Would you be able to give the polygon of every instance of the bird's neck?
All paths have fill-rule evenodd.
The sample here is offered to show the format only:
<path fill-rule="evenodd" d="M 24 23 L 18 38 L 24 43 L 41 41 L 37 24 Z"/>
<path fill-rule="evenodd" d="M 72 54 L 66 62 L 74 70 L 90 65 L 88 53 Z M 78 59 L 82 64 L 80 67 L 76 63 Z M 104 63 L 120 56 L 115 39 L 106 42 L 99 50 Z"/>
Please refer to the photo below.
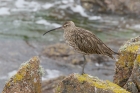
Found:
<path fill-rule="evenodd" d="M 75 28 L 66 28 L 68 29 L 64 29 L 64 35 L 63 35 L 65 39 L 67 39 L 71 37 L 71 34 L 72 36 L 75 32 Z"/>
<path fill-rule="evenodd" d="M 71 27 L 64 29 L 64 33 L 69 33 L 73 32 L 76 27 L 74 26 L 75 27 Z"/>

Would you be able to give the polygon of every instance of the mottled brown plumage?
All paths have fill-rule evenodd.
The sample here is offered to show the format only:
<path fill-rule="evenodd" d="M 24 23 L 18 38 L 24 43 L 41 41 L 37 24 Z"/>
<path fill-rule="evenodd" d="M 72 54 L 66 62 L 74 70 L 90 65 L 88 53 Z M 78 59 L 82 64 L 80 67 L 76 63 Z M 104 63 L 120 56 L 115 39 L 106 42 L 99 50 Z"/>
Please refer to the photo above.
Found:
<path fill-rule="evenodd" d="M 74 22 L 70 21 L 68 21 L 64 23 L 62 27 L 57 28 L 55 29 L 59 29 L 62 28 L 64 31 L 64 37 L 66 41 L 67 44 L 80 53 L 84 54 L 82 55 L 96 54 L 100 54 L 108 56 L 112 58 L 114 58 L 113 55 L 114 54 L 119 54 L 113 51 L 108 47 L 98 38 L 91 32 L 85 29 L 78 27 L 75 26 Z M 83 72 L 84 74 L 84 69 L 86 62 L 83 66 L 82 74 Z M 55 30 L 54 28 L 53 30 L 47 31 L 49 32 Z M 85 59 L 85 55 L 84 58 L 85 62 L 86 61 Z M 45 34 L 48 32 L 44 33 Z"/>

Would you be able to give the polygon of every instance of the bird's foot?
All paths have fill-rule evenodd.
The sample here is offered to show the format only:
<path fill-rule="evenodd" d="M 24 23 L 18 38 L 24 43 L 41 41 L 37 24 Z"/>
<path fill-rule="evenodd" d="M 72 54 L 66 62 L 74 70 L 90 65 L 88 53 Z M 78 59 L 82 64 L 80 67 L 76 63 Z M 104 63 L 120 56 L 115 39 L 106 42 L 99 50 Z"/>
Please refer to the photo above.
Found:
<path fill-rule="evenodd" d="M 86 72 L 81 72 L 81 75 L 84 75 L 85 73 Z"/>

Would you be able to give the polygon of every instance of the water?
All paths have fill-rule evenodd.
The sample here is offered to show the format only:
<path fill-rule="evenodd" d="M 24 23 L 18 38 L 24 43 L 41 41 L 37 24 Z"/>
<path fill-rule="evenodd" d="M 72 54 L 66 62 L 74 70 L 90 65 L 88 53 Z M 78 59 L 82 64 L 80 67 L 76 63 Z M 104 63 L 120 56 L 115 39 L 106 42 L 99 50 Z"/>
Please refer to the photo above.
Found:
<path fill-rule="evenodd" d="M 49 41 L 62 40 L 62 30 L 57 33 L 48 33 L 52 36 L 48 36 L 42 37 L 42 33 L 43 33 L 48 30 L 53 28 L 58 27 L 62 24 L 67 20 L 73 20 L 76 24 L 77 26 L 81 26 L 88 29 L 92 31 L 100 37 L 101 39 L 106 40 L 110 39 L 111 36 L 113 38 L 118 38 L 123 37 L 124 33 L 127 37 L 126 38 L 132 37 L 132 35 L 133 31 L 125 28 L 127 27 L 121 28 L 123 27 L 119 28 L 119 26 L 124 25 L 128 27 L 132 26 L 128 24 L 131 20 L 132 19 L 117 16 L 99 15 L 95 15 L 87 13 L 85 11 L 79 4 L 75 4 L 73 0 L 64 0 L 54 1 L 56 0 L 50 1 L 45 1 L 41 0 L 41 1 L 36 0 L 32 1 L 28 0 L 29 1 L 21 0 L 17 0 L 13 1 L 11 0 L 7 0 L 5 1 L 1 0 L 0 11 L 0 21 L 1 19 L 0 25 L 1 33 L 0 37 L 2 38 L 19 39 L 35 40 L 39 40 L 44 41 L 42 40 Z M 108 34 L 110 34 L 110 38 L 109 36 L 108 38 Z M 133 21 L 137 21 L 137 19 L 135 20 Z M 118 28 L 120 29 L 115 29 Z"/>
<path fill-rule="evenodd" d="M 0 87 L 0 91 L 2 91 L 4 85 L 7 80 L 11 74 L 16 72 L 19 67 L 21 63 L 26 61 L 33 56 L 40 55 L 46 46 L 52 44 L 59 42 L 65 42 L 62 36 L 63 32 L 61 30 L 49 33 L 44 36 L 42 36 L 44 32 L 53 28 L 61 26 L 66 20 L 70 20 L 74 21 L 76 25 L 92 31 L 101 39 L 111 47 L 116 50 L 121 46 L 123 42 L 132 37 L 134 37 L 140 34 L 140 20 L 136 18 L 131 18 L 127 16 L 105 15 L 95 15 L 85 11 L 79 4 L 79 2 L 74 3 L 74 0 L 32 0 L 0 0 L 0 49 L 1 47 L 0 56 L 0 69 L 1 67 L 0 76 L 1 76 L 0 80 L 1 84 Z M 45 75 L 44 78 L 53 78 L 53 73 L 55 74 L 54 77 L 58 76 L 60 72 L 62 75 L 67 75 L 75 72 L 80 72 L 81 68 L 78 66 L 74 66 L 70 64 L 65 64 L 65 62 L 58 62 L 55 60 L 45 57 L 40 57 L 41 64 L 48 74 Z M 97 76 L 102 79 L 107 79 L 112 80 L 113 70 L 96 70 L 93 72 L 92 68 L 96 68 L 96 64 L 88 63 L 86 70 L 89 74 Z M 113 69 L 115 63 L 109 63 L 113 65 L 112 69 Z M 104 75 L 109 74 L 111 75 Z"/>

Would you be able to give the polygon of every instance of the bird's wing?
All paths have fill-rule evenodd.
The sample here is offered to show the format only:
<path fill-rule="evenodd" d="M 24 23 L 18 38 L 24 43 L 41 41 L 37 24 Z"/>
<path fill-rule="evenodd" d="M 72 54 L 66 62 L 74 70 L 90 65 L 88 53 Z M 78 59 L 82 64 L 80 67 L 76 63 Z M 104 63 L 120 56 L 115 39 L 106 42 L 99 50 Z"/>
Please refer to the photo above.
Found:
<path fill-rule="evenodd" d="M 87 30 L 79 28 L 77 28 L 76 30 L 75 28 L 75 33 L 73 35 L 73 43 L 74 41 L 76 46 L 77 44 L 77 46 L 79 49 L 79 50 L 89 54 L 102 54 L 107 55 L 111 57 L 113 56 L 111 55 L 115 53 L 108 47 L 98 38 L 91 32 Z"/>

